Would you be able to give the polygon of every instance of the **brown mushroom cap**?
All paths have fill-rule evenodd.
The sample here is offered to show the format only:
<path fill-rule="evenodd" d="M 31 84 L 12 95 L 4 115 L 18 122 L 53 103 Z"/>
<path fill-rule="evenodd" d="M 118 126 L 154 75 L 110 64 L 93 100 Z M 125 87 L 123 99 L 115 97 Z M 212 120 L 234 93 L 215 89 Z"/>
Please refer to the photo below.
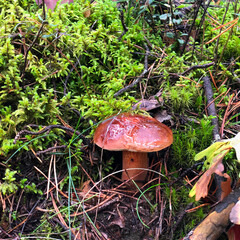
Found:
<path fill-rule="evenodd" d="M 116 151 L 122 151 L 145 152 L 151 152 L 158 151 L 167 147 L 171 145 L 173 141 L 173 136 L 172 132 L 170 128 L 151 117 L 140 115 L 127 113 L 123 113 L 112 117 L 102 122 L 97 128 L 95 132 L 94 138 L 94 142 L 100 147 L 107 150 Z"/>

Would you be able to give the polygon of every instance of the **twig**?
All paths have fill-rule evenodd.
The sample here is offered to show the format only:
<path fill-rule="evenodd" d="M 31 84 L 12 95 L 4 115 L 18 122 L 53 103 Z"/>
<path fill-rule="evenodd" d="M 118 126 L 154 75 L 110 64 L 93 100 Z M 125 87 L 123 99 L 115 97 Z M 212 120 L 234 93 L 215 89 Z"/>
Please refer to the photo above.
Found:
<path fill-rule="evenodd" d="M 79 64 L 80 66 L 80 61 L 81 55 L 77 60 L 75 64 L 74 63 L 74 67 L 72 67 L 65 80 L 64 85 L 64 90 L 63 93 L 65 97 L 67 93 L 67 84 L 71 74 L 72 74 L 72 73 L 75 67 L 76 68 Z"/>
<path fill-rule="evenodd" d="M 205 3 L 204 1 L 202 2 L 204 10 L 204 11 L 201 17 L 201 21 L 198 28 L 196 32 L 196 36 L 197 38 L 200 31 L 200 29 L 202 29 L 203 24 L 205 20 L 205 16 L 207 12 L 208 7 L 210 6 L 211 0 L 208 0 L 208 2 L 206 6 L 205 7 Z M 196 45 L 196 41 L 194 41 L 194 45 L 193 48 L 192 53 L 193 55 Z"/>
<path fill-rule="evenodd" d="M 26 223 L 26 222 L 30 220 L 30 219 L 33 215 L 33 213 L 38 204 L 39 204 L 40 200 L 39 198 L 35 203 L 31 210 L 30 211 L 27 216 L 26 221 L 23 221 L 23 225 L 21 231 L 20 236 L 23 234 Z"/>
<path fill-rule="evenodd" d="M 122 24 L 123 30 L 122 34 L 119 36 L 118 40 L 120 41 L 124 35 L 125 35 L 128 30 L 128 29 L 125 23 L 124 18 L 123 10 L 121 10 L 120 15 L 120 19 Z"/>
<path fill-rule="evenodd" d="M 45 126 L 44 128 L 37 132 L 35 132 L 27 130 L 21 130 L 16 136 L 14 140 L 14 144 L 19 139 L 21 135 L 28 135 L 26 134 L 33 135 L 41 135 L 43 133 L 48 132 L 55 128 L 61 129 L 67 132 L 75 133 L 75 134 L 79 136 L 80 139 L 82 139 L 84 144 L 89 146 L 90 145 L 90 141 L 84 137 L 81 133 L 77 131 L 72 128 L 67 127 L 60 125 L 48 125 L 50 126 Z"/>
<path fill-rule="evenodd" d="M 115 92 L 114 97 L 116 97 L 127 91 L 128 91 L 137 84 L 138 84 L 147 72 L 149 71 L 148 66 L 148 61 L 149 49 L 147 45 L 145 45 L 146 49 L 146 52 L 144 64 L 144 69 L 140 76 L 134 81 L 130 84 L 124 88 L 120 90 L 116 93 Z"/>
<path fill-rule="evenodd" d="M 215 141 L 221 140 L 219 132 L 219 127 L 217 113 L 214 102 L 213 96 L 213 92 L 211 84 L 210 79 L 208 76 L 204 76 L 206 77 L 203 77 L 204 85 L 205 95 L 207 99 L 207 103 L 208 107 L 207 106 L 208 115 L 211 115 L 215 117 L 211 120 L 212 122 L 213 127 L 214 125 L 213 132 L 213 137 Z"/>
<path fill-rule="evenodd" d="M 195 22 L 197 18 L 198 13 L 202 2 L 201 0 L 197 0 L 197 5 L 195 15 L 191 26 L 190 27 L 189 31 L 183 46 L 182 49 L 181 53 L 183 54 L 185 50 L 185 49 L 190 37 L 190 35 L 195 24 Z"/>
<path fill-rule="evenodd" d="M 98 205 L 91 208 L 87 210 L 84 211 L 86 212 L 90 215 L 92 214 L 96 214 L 96 211 L 95 211 L 97 207 L 98 214 L 101 210 L 102 211 L 109 207 L 109 206 L 119 202 L 119 197 L 117 197 L 113 198 L 116 195 L 114 194 L 115 195 L 111 196 L 98 204 Z M 112 197 L 113 199 L 111 199 Z"/>
<path fill-rule="evenodd" d="M 216 63 L 213 62 L 209 63 L 201 65 L 195 65 L 189 68 L 179 75 L 185 75 L 189 72 L 193 70 L 198 69 L 207 68 L 215 64 Z"/>
<path fill-rule="evenodd" d="M 174 232 L 175 232 L 182 221 L 187 212 L 187 210 L 188 210 L 193 207 L 193 203 L 189 203 L 184 210 L 185 211 L 180 212 L 176 218 L 177 218 L 176 222 L 173 226 L 171 230 L 172 235 Z"/>
<path fill-rule="evenodd" d="M 227 108 L 224 115 L 222 122 L 222 124 L 220 130 L 221 137 L 223 137 L 223 133 L 226 120 L 229 114 L 229 110 L 232 103 L 232 101 L 235 95 L 233 94 L 235 93 L 233 93 L 230 98 L 228 103 Z"/>
<path fill-rule="evenodd" d="M 32 42 L 32 43 L 26 51 L 25 56 L 25 58 L 23 70 L 21 78 L 24 76 L 27 64 L 27 59 L 29 51 L 30 51 L 36 42 L 42 32 L 44 24 L 47 24 L 46 17 L 45 5 L 45 1 L 43 0 L 43 20 L 40 28 L 39 29 L 39 30 L 36 36 Z"/>
<path fill-rule="evenodd" d="M 188 174 L 187 173 L 191 171 L 197 167 L 204 164 L 204 162 L 198 162 L 194 164 L 194 165 L 187 169 L 182 172 L 181 175 L 172 182 L 171 182 L 169 186 L 171 186 L 175 183 L 181 180 L 182 181 L 184 176 Z"/>
<path fill-rule="evenodd" d="M 21 77 L 25 76 L 24 75 L 27 64 L 27 60 L 29 51 L 31 50 L 33 46 L 36 42 L 42 31 L 44 23 L 45 23 L 47 22 L 43 21 L 39 30 L 35 38 L 32 43 L 29 47 L 26 52 L 25 57 L 23 72 Z"/>
<path fill-rule="evenodd" d="M 218 38 L 217 39 L 217 40 L 214 51 L 215 53 L 214 59 L 217 64 L 218 58 L 218 50 L 220 37 Z M 228 11 L 230 3 L 230 1 L 229 1 L 226 7 L 226 9 L 223 17 L 222 24 L 223 25 L 226 18 L 226 15 Z M 219 35 L 222 31 L 223 27 L 222 25 L 219 31 Z"/>
<path fill-rule="evenodd" d="M 62 146 L 57 146 L 51 147 L 47 149 L 40 151 L 37 152 L 36 155 L 44 154 L 45 153 L 52 152 L 53 150 L 65 148 L 68 146 L 66 145 L 60 145 Z"/>
<path fill-rule="evenodd" d="M 178 74 L 176 73 L 170 73 L 168 74 L 178 78 L 181 76 L 183 76 L 190 72 L 191 71 L 197 69 L 207 68 L 215 64 L 216 63 L 213 62 L 209 63 L 201 65 L 195 65 L 189 68 L 183 72 Z M 160 73 L 161 74 L 160 76 L 164 75 Z M 153 76 L 152 78 L 154 78 Z"/>
<path fill-rule="evenodd" d="M 171 20 L 174 32 L 174 37 L 177 42 L 178 45 L 180 43 L 177 41 L 178 37 L 178 35 L 175 22 L 173 21 L 175 18 L 173 10 L 174 6 L 173 8 L 173 4 L 172 0 L 169 0 L 170 8 Z"/>
<path fill-rule="evenodd" d="M 225 198 L 217 205 L 216 204 L 215 210 L 208 215 L 198 226 L 187 234 L 183 239 L 186 240 L 200 239 L 203 240 L 214 240 L 219 239 L 220 235 L 225 231 L 228 226 L 230 222 L 229 219 L 229 215 L 232 208 L 238 200 L 240 196 L 240 188 L 239 188 L 237 189 L 236 189 Z"/>
<path fill-rule="evenodd" d="M 212 42 L 218 38 L 223 34 L 228 31 L 228 30 L 233 28 L 238 22 L 239 18 L 236 19 L 236 20 L 231 26 L 227 28 L 212 39 L 205 43 L 205 45 L 206 45 Z"/>
<path fill-rule="evenodd" d="M 207 109 L 208 115 L 211 115 L 215 117 L 211 119 L 212 125 L 214 126 L 213 131 L 213 137 L 214 141 L 217 141 L 221 139 L 221 137 L 219 133 L 219 127 L 217 113 L 213 97 L 213 92 L 210 80 L 211 79 L 207 76 L 205 76 L 204 78 L 203 76 L 205 94 L 207 101 Z M 223 179 L 217 175 L 215 175 L 215 183 L 217 187 L 216 189 L 215 196 L 218 198 L 216 199 L 220 199 L 222 192 L 221 184 L 223 181 Z"/>

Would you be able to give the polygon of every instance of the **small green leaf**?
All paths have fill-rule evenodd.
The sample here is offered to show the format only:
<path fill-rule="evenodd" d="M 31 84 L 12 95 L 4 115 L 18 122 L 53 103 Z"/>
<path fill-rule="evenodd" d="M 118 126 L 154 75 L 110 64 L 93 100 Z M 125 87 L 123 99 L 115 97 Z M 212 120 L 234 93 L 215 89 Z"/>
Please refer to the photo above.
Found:
<path fill-rule="evenodd" d="M 216 142 L 210 146 L 206 149 L 202 151 L 197 154 L 196 155 L 194 159 L 196 161 L 197 161 L 205 157 L 208 159 L 209 158 L 213 156 L 215 151 L 219 149 L 224 143 L 220 142 Z"/>
<path fill-rule="evenodd" d="M 166 20 L 169 14 L 165 13 L 167 14 L 164 14 L 160 15 L 160 20 Z"/>
<path fill-rule="evenodd" d="M 177 6 L 178 9 L 184 8 L 186 6 L 182 4 L 182 5 Z"/>
<path fill-rule="evenodd" d="M 166 36 L 173 39 L 174 37 L 174 33 L 170 32 L 168 32 L 167 31 Z"/>
<path fill-rule="evenodd" d="M 192 197 L 196 195 L 196 183 L 189 193 L 189 197 Z"/>

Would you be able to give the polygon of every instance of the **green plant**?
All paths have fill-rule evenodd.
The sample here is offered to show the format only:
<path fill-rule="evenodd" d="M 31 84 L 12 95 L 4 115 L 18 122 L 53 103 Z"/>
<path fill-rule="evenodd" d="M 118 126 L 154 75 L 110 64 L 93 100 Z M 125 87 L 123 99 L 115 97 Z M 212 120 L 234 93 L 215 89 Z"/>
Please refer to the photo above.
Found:
<path fill-rule="evenodd" d="M 211 117 L 204 117 L 206 118 L 200 120 L 200 125 L 198 125 L 194 123 L 192 123 L 185 127 L 185 129 L 177 131 L 174 135 L 174 141 L 172 147 L 172 160 L 176 166 L 183 166 L 187 167 L 192 165 L 194 162 L 194 158 L 197 152 L 204 148 L 206 148 L 212 141 L 212 130 L 214 126 L 212 126 L 211 121 Z"/>
<path fill-rule="evenodd" d="M 22 178 L 24 179 L 21 179 L 19 184 L 18 184 L 20 188 L 24 189 L 26 193 L 32 193 L 36 194 L 43 195 L 43 192 L 39 189 L 37 189 L 37 187 L 35 183 L 28 184 L 24 184 L 28 181 L 26 178 Z"/>
<path fill-rule="evenodd" d="M 2 12 L 0 20 L 1 43 L 0 52 L 0 107 L 1 111 L 0 118 L 0 154 L 7 156 L 10 151 L 18 149 L 21 143 L 20 141 L 14 146 L 13 141 L 16 131 L 20 131 L 26 124 L 35 124 L 40 126 L 29 129 L 33 131 L 41 129 L 41 126 L 60 124 L 58 115 L 64 116 L 64 121 L 71 121 L 75 128 L 78 118 L 72 115 L 72 110 L 81 112 L 82 116 L 94 120 L 100 120 L 114 113 L 128 110 L 135 101 L 134 97 L 127 93 L 118 98 L 114 97 L 115 93 L 122 88 L 135 77 L 139 75 L 143 69 L 142 56 L 134 57 L 131 52 L 136 50 L 135 45 L 144 45 L 144 40 L 139 24 L 131 25 L 120 42 L 118 38 L 121 34 L 122 24 L 118 15 L 118 11 L 114 2 L 91 4 L 80 0 L 75 4 L 69 4 L 59 5 L 55 11 L 48 10 L 46 16 L 47 22 L 42 18 L 43 14 L 34 1 L 24 1 L 19 5 L 17 0 L 7 1 L 0 1 Z M 31 143 L 34 150 L 46 148 L 52 142 L 39 139 Z M 89 17 L 84 17 L 85 8 L 90 8 L 91 13 Z M 29 50 L 27 56 L 22 53 L 22 48 Z M 62 132 L 56 130 L 56 134 L 52 139 Z M 79 126 L 84 130 L 87 124 Z"/>
<path fill-rule="evenodd" d="M 211 179 L 211 175 L 214 173 L 225 177 L 225 173 L 223 173 L 223 169 L 224 169 L 222 162 L 222 161 L 225 156 L 230 150 L 234 148 L 236 153 L 237 160 L 240 161 L 240 133 L 239 133 L 233 138 L 219 141 L 214 143 L 210 146 L 204 150 L 200 152 L 195 156 L 195 160 L 197 161 L 203 158 L 206 158 L 204 165 L 205 172 L 200 178 L 194 186 L 190 192 L 189 195 L 191 197 L 195 196 L 196 201 L 200 200 L 201 197 L 206 197 L 208 193 L 208 185 Z"/>
<path fill-rule="evenodd" d="M 7 194 L 14 193 L 19 189 L 19 187 L 23 189 L 27 192 L 38 194 L 42 195 L 43 194 L 41 190 L 37 189 L 36 184 L 34 183 L 28 184 L 24 184 L 28 181 L 27 180 L 26 178 L 21 179 L 20 182 L 18 182 L 15 177 L 15 173 L 16 175 L 17 171 L 11 171 L 11 170 L 7 168 L 5 172 L 5 177 L 3 178 L 4 182 L 0 183 L 0 190 L 3 194 L 3 195 Z"/>
<path fill-rule="evenodd" d="M 183 111 L 187 109 L 190 109 L 195 103 L 195 101 L 194 101 L 197 97 L 198 93 L 196 88 L 187 81 L 186 83 L 179 81 L 173 86 L 168 85 L 168 86 L 166 89 L 165 95 L 168 103 L 172 105 L 174 111 L 178 110 Z"/>
<path fill-rule="evenodd" d="M 5 177 L 3 178 L 4 182 L 2 183 L 0 183 L 0 190 L 3 194 L 3 195 L 16 192 L 18 188 L 18 187 L 15 181 L 17 179 L 13 176 L 18 172 L 16 171 L 10 171 L 10 169 L 6 169 L 5 173 Z"/>

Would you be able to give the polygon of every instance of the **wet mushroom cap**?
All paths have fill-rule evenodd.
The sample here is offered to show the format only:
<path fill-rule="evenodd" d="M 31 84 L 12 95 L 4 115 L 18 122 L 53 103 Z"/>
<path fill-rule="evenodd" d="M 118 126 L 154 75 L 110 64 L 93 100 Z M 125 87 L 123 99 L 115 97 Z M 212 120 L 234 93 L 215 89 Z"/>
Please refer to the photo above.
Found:
<path fill-rule="evenodd" d="M 173 141 L 173 136 L 172 132 L 170 128 L 151 117 L 147 116 L 127 113 L 123 113 L 112 117 L 102 122 L 97 128 L 95 132 L 94 138 L 94 142 L 100 147 L 107 150 L 114 151 L 121 151 L 144 152 L 152 152 L 159 151 L 171 145 Z"/>

